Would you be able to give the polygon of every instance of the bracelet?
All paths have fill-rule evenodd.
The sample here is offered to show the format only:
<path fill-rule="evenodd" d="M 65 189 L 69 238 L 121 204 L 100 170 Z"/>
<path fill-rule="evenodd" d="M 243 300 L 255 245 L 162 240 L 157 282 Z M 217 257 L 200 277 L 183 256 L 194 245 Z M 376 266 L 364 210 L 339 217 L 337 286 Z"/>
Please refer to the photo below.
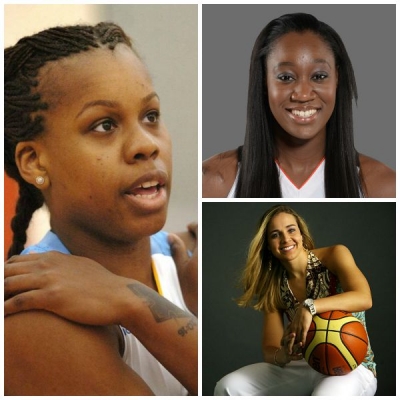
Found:
<path fill-rule="evenodd" d="M 287 364 L 283 363 L 283 364 L 278 363 L 277 358 L 276 360 L 277 353 L 280 349 L 281 350 L 282 347 L 278 348 L 277 348 L 274 354 L 274 364 L 282 368 Z"/>

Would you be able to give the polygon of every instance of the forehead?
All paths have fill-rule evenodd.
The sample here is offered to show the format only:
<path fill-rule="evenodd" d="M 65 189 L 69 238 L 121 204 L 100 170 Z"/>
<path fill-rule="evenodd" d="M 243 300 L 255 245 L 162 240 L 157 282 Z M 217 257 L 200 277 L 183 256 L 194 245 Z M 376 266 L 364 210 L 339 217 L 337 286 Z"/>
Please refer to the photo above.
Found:
<path fill-rule="evenodd" d="M 334 59 L 334 54 L 326 42 L 318 35 L 309 31 L 304 32 L 291 32 L 284 35 L 277 39 L 267 59 L 267 64 L 269 67 L 273 67 L 277 64 L 282 63 L 290 63 L 297 64 L 306 62 L 309 63 L 314 63 L 317 61 L 326 60 L 330 65 L 333 68 L 335 64 Z"/>
<path fill-rule="evenodd" d="M 94 97 L 107 98 L 111 92 L 117 92 L 122 95 L 138 88 L 148 91 L 152 91 L 152 83 L 148 72 L 145 66 L 129 47 L 123 44 L 119 44 L 112 50 L 105 48 L 98 48 L 83 52 L 46 64 L 39 72 L 39 91 L 45 101 L 49 103 L 49 110 L 61 105 L 88 101 Z"/>
<path fill-rule="evenodd" d="M 297 226 L 298 225 L 295 217 L 291 214 L 285 213 L 286 212 L 281 212 L 273 217 L 268 225 L 268 231 L 270 232 L 276 229 L 281 229 L 293 224 Z"/>

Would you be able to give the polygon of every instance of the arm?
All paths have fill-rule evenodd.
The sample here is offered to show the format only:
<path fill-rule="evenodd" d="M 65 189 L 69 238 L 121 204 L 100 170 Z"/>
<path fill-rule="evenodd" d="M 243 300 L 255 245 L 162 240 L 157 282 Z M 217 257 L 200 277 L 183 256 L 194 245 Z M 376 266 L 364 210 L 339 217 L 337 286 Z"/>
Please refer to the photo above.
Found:
<path fill-rule="evenodd" d="M 301 349 L 295 346 L 295 335 L 292 333 L 284 333 L 283 315 L 278 311 L 268 313 L 264 312 L 263 340 L 263 349 L 264 361 L 271 364 L 282 366 L 294 360 L 298 360 L 302 358 Z"/>
<path fill-rule="evenodd" d="M 226 198 L 234 183 L 236 176 L 238 165 L 237 150 L 231 150 L 226 152 L 216 155 L 204 161 L 202 165 L 202 197 L 207 198 Z"/>
<path fill-rule="evenodd" d="M 370 157 L 361 154 L 359 155 L 361 170 L 361 174 L 366 192 L 366 197 L 377 198 L 396 198 L 396 172 L 391 169 L 384 164 Z"/>
<path fill-rule="evenodd" d="M 337 276 L 343 289 L 344 293 L 339 294 L 320 299 L 314 301 L 316 309 L 318 313 L 335 310 L 342 310 L 350 312 L 364 311 L 372 308 L 372 298 L 369 285 L 364 275 L 357 266 L 353 257 L 348 248 L 342 245 L 337 245 L 326 249 L 326 254 L 321 260 L 330 271 Z"/>
<path fill-rule="evenodd" d="M 317 256 L 326 267 L 334 274 L 338 277 L 344 292 L 342 293 L 314 300 L 314 303 L 317 313 L 322 313 L 327 311 L 340 310 L 351 312 L 364 311 L 372 307 L 372 299 L 369 285 L 365 277 L 356 265 L 353 257 L 348 248 L 342 245 L 337 245 L 327 248 L 320 249 L 314 251 Z M 297 310 L 292 322 L 286 331 L 295 332 L 300 341 L 300 345 L 304 345 L 306 337 L 312 318 L 310 313 L 305 307 L 299 307 Z"/>
<path fill-rule="evenodd" d="M 113 274 L 94 261 L 84 258 L 54 252 L 13 257 L 5 264 L 5 316 L 25 310 L 42 309 L 79 323 L 94 325 L 121 325 L 130 330 L 142 343 L 191 393 L 197 393 L 197 319 L 191 314 L 180 309 L 148 287 L 136 281 Z"/>
<path fill-rule="evenodd" d="M 4 326 L 5 395 L 31 395 L 35 396 L 52 395 L 69 395 L 73 396 L 98 395 L 152 395 L 151 391 L 142 379 L 123 362 L 118 352 L 118 343 L 109 328 L 84 326 L 70 322 L 53 314 L 41 311 L 32 311 L 15 314 L 5 319 Z"/>

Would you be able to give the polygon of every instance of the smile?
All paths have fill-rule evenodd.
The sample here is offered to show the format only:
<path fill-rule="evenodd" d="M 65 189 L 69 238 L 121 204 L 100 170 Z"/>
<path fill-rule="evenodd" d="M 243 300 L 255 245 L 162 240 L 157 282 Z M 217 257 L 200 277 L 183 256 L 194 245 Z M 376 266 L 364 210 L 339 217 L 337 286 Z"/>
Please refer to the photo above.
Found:
<path fill-rule="evenodd" d="M 291 246 L 281 248 L 281 251 L 289 251 L 295 248 L 295 245 L 291 245 Z"/>
<path fill-rule="evenodd" d="M 291 108 L 293 109 L 286 109 L 289 114 L 289 117 L 295 122 L 302 124 L 313 122 L 317 117 L 319 113 L 320 109 L 318 108 L 312 108 L 308 107 L 307 109 Z"/>
<path fill-rule="evenodd" d="M 317 109 L 312 109 L 304 111 L 300 111 L 300 110 L 293 109 L 292 111 L 291 109 L 292 114 L 296 116 L 300 116 L 302 118 L 308 118 L 317 113 Z"/>

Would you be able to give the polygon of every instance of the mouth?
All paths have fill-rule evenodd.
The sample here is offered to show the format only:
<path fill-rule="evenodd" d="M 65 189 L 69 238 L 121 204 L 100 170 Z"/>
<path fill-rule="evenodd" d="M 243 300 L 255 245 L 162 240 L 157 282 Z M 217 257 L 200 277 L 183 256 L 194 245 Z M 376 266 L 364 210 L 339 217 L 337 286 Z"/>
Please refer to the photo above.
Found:
<path fill-rule="evenodd" d="M 165 184 L 162 183 L 157 181 L 148 181 L 141 184 L 130 189 L 125 193 L 131 195 L 132 195 L 136 197 L 141 198 L 151 199 L 156 197 L 161 188 L 164 188 Z"/>
<path fill-rule="evenodd" d="M 290 245 L 292 246 L 281 247 L 280 250 L 285 252 L 288 251 L 289 251 L 295 248 L 295 245 Z"/>
<path fill-rule="evenodd" d="M 292 119 L 293 120 L 300 123 L 308 123 L 313 121 L 317 116 L 321 109 L 319 108 L 313 107 L 309 107 L 307 108 L 301 109 L 297 108 L 285 109 L 288 111 L 289 115 Z"/>
<path fill-rule="evenodd" d="M 150 212 L 155 211 L 166 206 L 168 200 L 167 189 L 168 176 L 164 171 L 156 170 L 144 174 L 125 190 L 123 194 L 127 198 L 130 203 L 144 212 Z"/>

